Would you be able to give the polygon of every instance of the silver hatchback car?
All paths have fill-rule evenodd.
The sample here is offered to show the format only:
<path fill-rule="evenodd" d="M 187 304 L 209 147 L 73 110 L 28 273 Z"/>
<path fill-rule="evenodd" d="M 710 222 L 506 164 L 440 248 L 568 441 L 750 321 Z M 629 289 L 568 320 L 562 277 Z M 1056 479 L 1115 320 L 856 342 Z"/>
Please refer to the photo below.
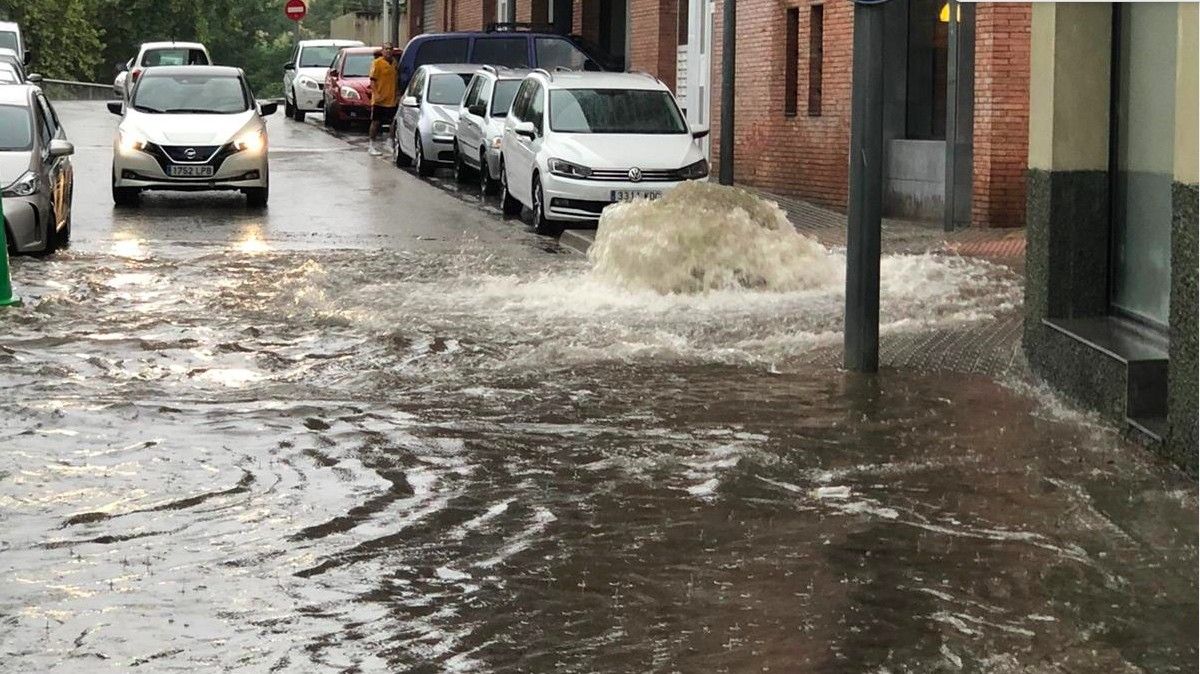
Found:
<path fill-rule="evenodd" d="M 29 85 L 0 85 L 0 186 L 2 190 L 4 222 L 10 247 L 18 253 L 48 254 L 69 243 L 71 232 L 71 205 L 73 189 L 73 168 L 70 160 L 75 148 L 67 140 L 54 109 L 37 86 Z"/>
<path fill-rule="evenodd" d="M 402 167 L 411 163 L 418 174 L 424 176 L 431 175 L 437 166 L 450 166 L 454 159 L 455 136 L 460 108 L 467 85 L 480 66 L 468 64 L 447 64 L 443 65 L 423 65 L 416 70 L 402 99 L 396 119 L 392 125 L 391 145 L 394 164 Z"/>

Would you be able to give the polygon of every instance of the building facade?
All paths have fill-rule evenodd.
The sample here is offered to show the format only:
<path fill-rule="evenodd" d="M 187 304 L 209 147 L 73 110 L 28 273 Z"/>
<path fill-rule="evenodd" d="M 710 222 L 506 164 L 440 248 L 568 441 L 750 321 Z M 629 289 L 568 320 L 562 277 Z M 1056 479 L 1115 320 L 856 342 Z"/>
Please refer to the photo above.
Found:
<path fill-rule="evenodd" d="M 1031 88 L 1025 350 L 1032 368 L 1055 388 L 1148 440 L 1195 475 L 1197 467 L 1197 257 L 1198 101 L 1200 94 L 1196 3 L 1059 3 L 1034 5 L 1032 20 L 1032 68 L 1038 75 Z"/>
<path fill-rule="evenodd" d="M 953 146 L 959 171 L 954 178 L 956 223 L 983 226 L 1018 226 L 1024 223 L 1028 101 L 1030 7 L 1026 4 L 960 4 L 956 78 L 949 78 L 948 6 L 944 0 L 892 0 L 888 7 L 888 99 L 886 215 L 931 220 L 943 217 L 947 147 Z M 738 13 L 735 179 L 741 183 L 844 211 L 847 199 L 853 4 L 836 0 L 739 0 Z M 477 30 L 495 21 L 531 22 L 580 36 L 629 69 L 650 72 L 675 90 L 691 122 L 712 127 L 712 161 L 718 161 L 721 66 L 721 0 L 410 0 L 408 15 L 411 34 L 449 30 Z M 958 143 L 946 140 L 948 82 L 957 82 Z"/>

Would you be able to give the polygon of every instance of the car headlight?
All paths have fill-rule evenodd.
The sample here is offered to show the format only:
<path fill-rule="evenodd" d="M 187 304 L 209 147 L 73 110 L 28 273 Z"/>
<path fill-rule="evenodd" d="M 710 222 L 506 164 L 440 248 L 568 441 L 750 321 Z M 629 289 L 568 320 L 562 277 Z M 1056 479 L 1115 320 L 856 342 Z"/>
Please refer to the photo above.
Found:
<path fill-rule="evenodd" d="M 339 90 L 341 97 L 347 100 L 360 100 L 360 96 L 357 90 L 351 87 L 342 85 Z"/>
<path fill-rule="evenodd" d="M 455 133 L 457 127 L 452 123 L 441 120 L 433 121 L 432 128 L 432 133 L 436 135 L 451 135 Z"/>
<path fill-rule="evenodd" d="M 252 153 L 257 153 L 262 151 L 266 144 L 265 134 L 260 130 L 256 130 L 244 133 L 237 138 L 232 145 L 239 151 L 244 151 Z"/>
<path fill-rule="evenodd" d="M 554 158 L 549 160 L 548 165 L 550 172 L 553 174 L 566 177 L 587 179 L 593 173 L 590 168 L 559 159 Z"/>
<path fill-rule="evenodd" d="M 304 88 L 315 90 L 319 88 L 318 82 L 313 78 L 306 76 L 302 76 L 297 79 L 298 85 Z"/>
<path fill-rule="evenodd" d="M 680 174 L 681 178 L 689 180 L 706 178 L 709 174 L 709 166 L 707 160 L 702 159 L 694 163 L 681 169 Z"/>
<path fill-rule="evenodd" d="M 502 136 L 496 136 L 491 139 L 490 144 L 491 148 L 497 150 L 501 149 L 502 143 Z"/>
<path fill-rule="evenodd" d="M 27 197 L 36 194 L 40 188 L 40 182 L 36 174 L 27 171 L 14 182 L 2 190 L 3 197 Z"/>
<path fill-rule="evenodd" d="M 119 147 L 122 153 L 127 154 L 131 154 L 135 152 L 143 151 L 149 142 L 143 135 L 132 131 L 123 130 L 119 132 Z"/>

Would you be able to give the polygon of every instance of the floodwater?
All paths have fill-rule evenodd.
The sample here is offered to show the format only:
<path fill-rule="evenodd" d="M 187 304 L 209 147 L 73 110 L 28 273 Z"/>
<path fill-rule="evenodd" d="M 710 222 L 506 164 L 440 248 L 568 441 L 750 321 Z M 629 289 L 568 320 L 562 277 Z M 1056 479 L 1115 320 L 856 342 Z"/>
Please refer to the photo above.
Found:
<path fill-rule="evenodd" d="M 0 318 L 0 670 L 9 671 L 766 672 L 1192 672 L 1197 663 L 1195 484 L 1035 388 L 969 374 L 888 371 L 858 378 L 815 363 L 808 355 L 840 342 L 840 254 L 808 250 L 815 266 L 828 254 L 831 272 L 775 288 L 763 277 L 698 293 L 665 293 L 653 283 L 616 283 L 621 254 L 596 274 L 580 256 L 498 254 L 481 244 L 451 251 L 282 250 L 252 233 L 233 245 L 160 243 L 120 237 L 106 249 L 17 262 L 25 306 Z M 928 255 L 890 257 L 884 262 L 884 336 L 991 319 L 1020 305 L 1021 289 L 1009 271 L 982 262 Z"/>

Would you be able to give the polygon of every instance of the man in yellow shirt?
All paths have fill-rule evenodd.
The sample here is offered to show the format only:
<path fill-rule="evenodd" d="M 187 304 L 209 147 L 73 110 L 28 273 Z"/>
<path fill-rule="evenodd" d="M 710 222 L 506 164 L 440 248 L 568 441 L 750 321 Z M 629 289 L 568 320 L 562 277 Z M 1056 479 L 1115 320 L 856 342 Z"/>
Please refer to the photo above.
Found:
<path fill-rule="evenodd" d="M 385 43 L 370 69 L 372 115 L 369 131 L 369 154 L 376 156 L 383 154 L 376 145 L 376 139 L 382 125 L 393 121 L 398 107 L 397 90 L 398 75 L 393 46 L 389 43 Z"/>

